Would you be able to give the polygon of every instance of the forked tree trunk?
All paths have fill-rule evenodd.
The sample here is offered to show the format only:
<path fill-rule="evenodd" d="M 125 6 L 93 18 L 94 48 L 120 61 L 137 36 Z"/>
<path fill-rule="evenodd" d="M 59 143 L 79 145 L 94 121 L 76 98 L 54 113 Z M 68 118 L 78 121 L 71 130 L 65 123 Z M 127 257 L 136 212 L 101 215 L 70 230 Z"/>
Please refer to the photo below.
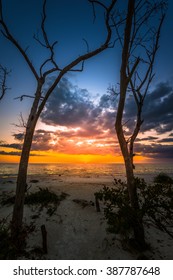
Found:
<path fill-rule="evenodd" d="M 127 181 L 127 185 L 130 203 L 132 210 L 132 225 L 134 233 L 134 236 L 135 240 L 141 249 L 143 249 L 146 247 L 144 231 L 143 223 L 142 219 L 139 214 L 140 209 L 139 206 L 138 199 L 137 190 L 135 182 L 133 167 L 133 163 L 130 156 L 128 149 L 127 143 L 124 136 L 122 125 L 119 118 L 117 118 L 115 126 L 118 139 L 122 154 L 124 159 L 125 165 L 126 175 Z M 119 114 L 117 114 L 117 117 L 119 117 Z"/>
<path fill-rule="evenodd" d="M 133 168 L 133 158 L 131 157 L 131 153 L 128 148 L 128 143 L 125 137 L 124 130 L 122 122 L 123 122 L 123 116 L 128 86 L 131 78 L 127 74 L 127 70 L 129 63 L 129 58 L 130 54 L 129 52 L 131 41 L 131 37 L 133 22 L 133 18 L 135 10 L 135 0 L 128 0 L 128 8 L 125 27 L 124 38 L 122 53 L 122 57 L 120 75 L 120 97 L 118 106 L 116 119 L 115 126 L 116 131 L 120 147 L 124 160 L 126 172 L 127 181 L 127 185 L 129 196 L 129 198 L 132 210 L 132 224 L 134 235 L 136 241 L 140 247 L 144 247 L 145 245 L 144 230 L 142 220 L 139 216 L 139 209 L 137 193 L 134 177 Z M 132 75 L 135 68 L 137 66 L 138 60 L 137 60 L 130 76 Z"/>
<path fill-rule="evenodd" d="M 124 160 L 126 172 L 128 190 L 130 202 L 132 209 L 132 224 L 134 231 L 134 235 L 137 242 L 142 248 L 146 246 L 145 243 L 144 231 L 137 193 L 137 187 L 135 181 L 133 169 L 134 168 L 133 161 L 134 154 L 133 151 L 134 142 L 140 130 L 143 121 L 141 117 L 144 101 L 150 85 L 154 76 L 153 71 L 153 67 L 157 51 L 159 47 L 159 41 L 161 29 L 165 16 L 165 1 L 152 1 L 155 3 L 145 3 L 151 1 L 145 1 L 127 0 L 128 6 L 123 36 L 117 31 L 122 49 L 122 55 L 120 75 L 120 95 L 116 119 L 115 127 L 119 143 Z M 125 111 L 126 96 L 130 90 L 132 92 L 137 108 L 136 123 L 130 137 L 126 140 L 123 124 L 123 114 Z M 155 14 L 158 14 L 156 21 L 152 19 Z M 140 70 L 137 66 L 142 65 Z M 156 25 L 152 23 L 156 22 Z M 158 24 L 157 19 L 159 19 Z"/>

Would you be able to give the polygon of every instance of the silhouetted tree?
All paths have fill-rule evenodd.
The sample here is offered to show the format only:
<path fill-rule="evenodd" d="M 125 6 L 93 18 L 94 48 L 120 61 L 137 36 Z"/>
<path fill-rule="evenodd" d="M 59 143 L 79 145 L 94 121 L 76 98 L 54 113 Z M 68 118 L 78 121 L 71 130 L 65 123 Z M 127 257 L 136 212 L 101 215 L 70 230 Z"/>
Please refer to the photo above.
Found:
<path fill-rule="evenodd" d="M 115 126 L 117 136 L 125 164 L 128 192 L 133 214 L 134 223 L 133 224 L 135 239 L 142 247 L 145 246 L 144 230 L 142 221 L 140 217 L 139 204 L 138 202 L 137 189 L 134 178 L 134 168 L 135 168 L 133 160 L 134 156 L 134 143 L 143 122 L 142 115 L 142 110 L 147 92 L 154 76 L 153 71 L 153 67 L 156 55 L 159 45 L 159 41 L 162 25 L 165 17 L 166 1 L 158 1 L 132 0 L 128 0 L 128 6 L 126 14 L 126 19 L 123 26 L 117 27 L 115 19 L 113 19 L 116 30 L 122 50 L 120 76 L 120 91 Z M 125 107 L 129 94 L 133 96 L 136 106 L 137 113 L 134 119 L 134 126 L 131 130 L 131 136 L 126 134 L 125 124 L 129 121 L 124 119 Z"/>
<path fill-rule="evenodd" d="M 38 36 L 34 36 L 35 39 L 41 46 L 49 51 L 49 55 L 40 66 L 38 71 L 37 71 L 25 49 L 19 43 L 10 30 L 4 17 L 2 6 L 2 0 L 0 0 L 0 24 L 2 33 L 6 39 L 10 41 L 19 52 L 27 64 L 35 79 L 37 86 L 33 98 L 33 102 L 27 122 L 22 152 L 20 160 L 17 179 L 16 196 L 13 213 L 12 222 L 12 236 L 16 241 L 22 228 L 22 224 L 25 194 L 27 175 L 28 162 L 32 143 L 33 136 L 38 119 L 49 97 L 61 80 L 64 75 L 70 71 L 83 71 L 84 61 L 93 57 L 110 47 L 110 43 L 112 32 L 110 23 L 112 14 L 117 0 L 112 0 L 109 5 L 104 4 L 100 1 L 88 0 L 93 6 L 94 15 L 95 17 L 95 5 L 100 5 L 104 9 L 105 17 L 106 36 L 103 43 L 93 50 L 89 52 L 88 44 L 86 41 L 87 48 L 86 53 L 78 57 L 61 69 L 55 59 L 55 49 L 56 41 L 51 43 L 45 28 L 46 18 L 46 0 L 43 0 L 43 7 L 41 27 L 42 35 L 42 40 Z M 54 73 L 56 76 L 54 82 L 45 90 L 43 95 L 43 87 L 46 83 L 48 76 Z M 74 67 L 82 65 L 79 70 Z M 26 96 L 20 96 L 21 100 Z"/>

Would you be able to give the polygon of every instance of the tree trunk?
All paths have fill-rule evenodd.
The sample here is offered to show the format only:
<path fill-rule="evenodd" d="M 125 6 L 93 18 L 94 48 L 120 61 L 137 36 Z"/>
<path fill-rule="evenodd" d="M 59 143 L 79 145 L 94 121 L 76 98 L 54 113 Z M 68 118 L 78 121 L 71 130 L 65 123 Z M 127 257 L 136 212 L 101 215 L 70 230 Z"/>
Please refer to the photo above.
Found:
<path fill-rule="evenodd" d="M 137 191 L 136 187 L 135 182 L 133 167 L 133 163 L 131 159 L 130 154 L 128 150 L 128 144 L 124 136 L 123 128 L 121 122 L 122 114 L 121 116 L 122 105 L 122 100 L 120 95 L 120 105 L 117 109 L 121 108 L 120 112 L 118 109 L 117 114 L 117 116 L 115 126 L 116 131 L 119 143 L 124 160 L 127 180 L 127 185 L 130 203 L 132 210 L 132 218 L 133 222 L 132 227 L 133 227 L 134 235 L 135 240 L 140 248 L 143 249 L 146 247 L 144 231 L 142 219 L 139 215 L 139 209 L 140 211 L 138 200 Z M 121 94 L 123 99 L 124 100 L 125 95 Z"/>
<path fill-rule="evenodd" d="M 140 209 L 138 200 L 137 189 L 135 182 L 134 174 L 133 169 L 133 164 L 130 158 L 130 156 L 125 162 L 126 175 L 127 179 L 127 184 L 130 202 L 132 209 L 132 219 L 133 219 L 132 223 L 134 233 L 134 237 L 136 242 L 140 249 L 145 249 L 146 247 L 144 229 L 143 224 L 142 217 L 140 217 Z"/>
<path fill-rule="evenodd" d="M 31 128 L 26 129 L 25 139 L 24 140 L 22 152 L 20 160 L 18 173 L 16 191 L 15 202 L 13 212 L 12 222 L 12 226 L 11 231 L 13 240 L 14 240 L 19 237 L 19 235 L 22 230 L 22 222 L 23 218 L 24 204 L 25 194 L 27 182 L 27 171 L 29 158 L 32 142 L 34 131 L 35 125 L 33 125 L 29 127 Z"/>
<path fill-rule="evenodd" d="M 17 180 L 16 193 L 14 206 L 12 219 L 11 230 L 11 236 L 15 243 L 19 238 L 19 236 L 22 230 L 22 224 L 24 208 L 25 193 L 27 184 L 27 172 L 30 153 L 33 137 L 37 120 L 39 116 L 37 114 L 37 110 L 41 94 L 41 90 L 43 82 L 41 79 L 38 83 L 37 90 L 35 96 L 36 96 L 32 107 L 30 113 L 27 123 L 24 141 L 20 160 L 18 173 Z"/>

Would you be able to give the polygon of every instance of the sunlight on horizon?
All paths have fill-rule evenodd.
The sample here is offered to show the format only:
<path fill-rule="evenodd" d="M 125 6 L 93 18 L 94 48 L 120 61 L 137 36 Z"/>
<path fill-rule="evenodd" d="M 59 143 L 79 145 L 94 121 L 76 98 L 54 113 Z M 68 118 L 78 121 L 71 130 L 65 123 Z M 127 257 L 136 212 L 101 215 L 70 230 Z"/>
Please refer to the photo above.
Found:
<path fill-rule="evenodd" d="M 103 164 L 120 163 L 124 164 L 124 161 L 122 156 L 118 155 L 113 155 L 109 154 L 105 155 L 82 154 L 67 154 L 48 152 L 39 151 L 30 153 L 34 155 L 29 157 L 29 163 L 63 163 L 72 163 L 77 164 L 75 163 L 90 164 Z M 21 156 L 13 155 L 1 155 L 0 160 L 1 163 L 19 163 L 20 157 Z M 152 162 L 150 161 L 152 160 L 142 156 L 136 156 L 135 161 L 135 163 L 143 163 Z"/>

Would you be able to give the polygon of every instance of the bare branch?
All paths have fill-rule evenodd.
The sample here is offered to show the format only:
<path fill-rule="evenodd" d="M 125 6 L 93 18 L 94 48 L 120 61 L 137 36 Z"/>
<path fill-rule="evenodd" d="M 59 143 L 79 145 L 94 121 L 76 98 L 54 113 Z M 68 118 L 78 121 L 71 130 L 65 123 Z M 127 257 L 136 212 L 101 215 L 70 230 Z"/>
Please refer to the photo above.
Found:
<path fill-rule="evenodd" d="M 93 7 L 94 7 L 94 3 L 95 3 L 101 6 L 106 10 L 108 9 L 103 3 L 97 0 L 88 0 L 91 4 L 92 2 Z M 95 10 L 94 8 L 94 16 L 96 17 Z"/>
<path fill-rule="evenodd" d="M 30 98 L 35 99 L 35 96 L 26 95 L 22 95 L 13 99 L 15 100 L 20 99 L 20 101 L 23 101 L 23 98 Z M 40 99 L 41 99 L 45 98 L 41 96 Z"/>
<path fill-rule="evenodd" d="M 55 45 L 59 42 L 56 41 L 51 44 L 49 41 L 46 30 L 45 29 L 45 24 L 47 16 L 46 15 L 46 6 L 47 0 L 44 0 L 43 5 L 43 10 L 41 26 L 42 33 L 44 41 L 44 43 L 43 43 L 39 40 L 40 39 L 35 37 L 35 38 L 43 47 L 47 48 L 50 52 L 50 58 L 49 58 L 44 62 L 43 63 L 40 67 L 40 75 L 46 77 L 50 72 L 45 71 L 47 72 L 42 73 L 43 67 L 49 62 L 51 62 L 56 70 L 57 71 L 60 69 L 55 61 L 54 56 L 54 49 Z M 54 73 L 54 70 L 53 71 Z"/>
<path fill-rule="evenodd" d="M 107 35 L 103 44 L 94 50 L 89 52 L 85 54 L 80 56 L 67 65 L 62 69 L 61 69 L 59 74 L 52 85 L 48 90 L 43 101 L 41 103 L 38 110 L 37 114 L 37 118 L 38 118 L 43 109 L 46 102 L 50 95 L 57 85 L 63 76 L 64 75 L 68 72 L 71 71 L 81 71 L 83 70 L 84 62 L 85 61 L 98 54 L 110 47 L 110 42 L 112 34 L 111 23 L 110 24 L 111 18 L 111 13 L 117 1 L 118 0 L 112 0 L 111 4 L 107 7 L 101 3 L 102 2 L 89 0 L 87 1 L 97 3 L 102 6 L 103 6 L 106 11 L 105 20 L 105 24 L 107 31 Z M 77 70 L 73 68 L 81 63 L 82 63 L 82 68 Z"/>
<path fill-rule="evenodd" d="M 19 117 L 18 121 L 19 119 L 19 124 L 12 123 L 14 124 L 11 124 L 17 127 L 20 128 L 22 127 L 23 128 L 27 128 L 27 123 L 24 119 L 22 113 L 23 112 L 20 112 Z"/>
<path fill-rule="evenodd" d="M 1 31 L 4 37 L 6 37 L 19 51 L 30 68 L 32 72 L 36 79 L 37 81 L 39 78 L 36 70 L 32 64 L 32 63 L 27 55 L 25 51 L 20 45 L 14 37 L 10 32 L 3 18 L 3 13 L 2 0 L 0 0 L 0 6 L 1 10 L 0 15 L 0 24 L 3 29 Z"/>
<path fill-rule="evenodd" d="M 86 39 L 83 38 L 83 40 L 86 44 L 87 49 L 87 53 L 89 53 L 90 52 L 89 45 Z"/>
<path fill-rule="evenodd" d="M 116 24 L 116 20 L 114 26 L 119 39 L 120 44 L 122 47 L 122 58 L 120 76 L 120 95 L 116 119 L 115 126 L 119 143 L 125 162 L 128 162 L 128 166 L 126 170 L 126 174 L 128 179 L 128 185 L 131 186 L 134 177 L 133 173 L 134 163 L 133 165 L 134 149 L 134 143 L 143 123 L 142 114 L 142 110 L 145 98 L 154 76 L 153 72 L 153 68 L 157 51 L 159 47 L 159 41 L 161 29 L 165 16 L 165 7 L 164 5 L 165 1 L 160 0 L 160 1 L 129 0 L 125 26 L 124 30 L 120 29 Z M 126 94 L 132 92 L 136 104 L 137 112 L 135 120 L 135 124 L 132 130 L 131 135 L 126 141 L 125 136 L 125 130 L 124 132 L 122 123 L 125 104 L 126 100 Z M 156 16 L 156 20 L 153 20 L 154 16 Z M 156 27 L 157 19 L 159 23 Z"/>
<path fill-rule="evenodd" d="M 0 99 L 1 101 L 4 96 L 6 92 L 9 88 L 6 86 L 6 82 L 8 74 L 12 71 L 8 71 L 7 68 L 6 68 L 1 65 L 0 66 Z"/>
<path fill-rule="evenodd" d="M 155 37 L 155 41 L 153 43 L 153 48 L 150 59 L 149 64 L 148 70 L 147 70 L 144 78 L 142 82 L 138 88 L 139 92 L 147 80 L 149 76 L 149 80 L 150 80 L 152 75 L 153 69 L 153 67 L 157 51 L 159 47 L 159 41 L 161 30 L 161 28 L 163 24 L 165 18 L 165 14 L 163 14 L 159 23 L 158 29 L 157 32 L 154 37 Z"/>

